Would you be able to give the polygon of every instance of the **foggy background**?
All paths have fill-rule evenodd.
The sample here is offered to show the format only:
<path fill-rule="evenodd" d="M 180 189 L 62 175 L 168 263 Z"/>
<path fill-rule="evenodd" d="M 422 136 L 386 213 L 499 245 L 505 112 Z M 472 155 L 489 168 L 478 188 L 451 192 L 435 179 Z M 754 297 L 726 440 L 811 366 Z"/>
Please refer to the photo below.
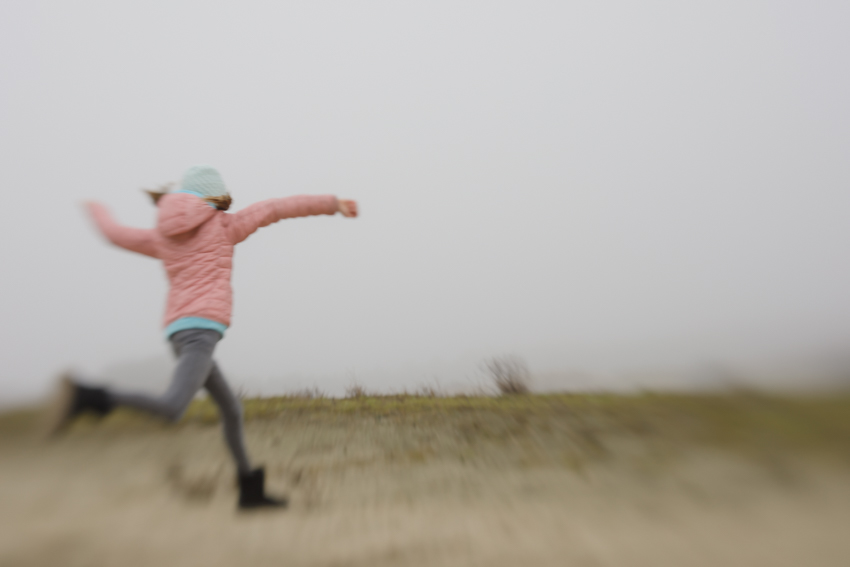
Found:
<path fill-rule="evenodd" d="M 262 229 L 235 250 L 233 325 L 216 353 L 232 384 L 249 392 L 273 394 L 313 386 L 335 395 L 355 381 L 372 390 L 397 391 L 434 383 L 448 389 L 480 382 L 482 358 L 509 353 L 525 357 L 541 389 L 674 387 L 689 388 L 744 378 L 768 385 L 812 386 L 842 380 L 850 357 L 850 267 L 848 260 L 850 188 L 850 5 L 846 2 L 229 2 L 79 2 L 3 2 L 0 8 L 0 231 L 2 256 L 0 404 L 20 403 L 42 395 L 63 367 L 113 381 L 157 387 L 172 364 L 160 327 L 167 285 L 159 262 L 112 247 L 98 235 L 79 205 L 85 199 L 102 201 L 124 225 L 151 227 L 156 211 L 139 189 L 178 180 L 186 168 L 200 162 L 218 167 L 232 193 L 235 210 L 261 199 L 303 193 L 331 193 L 360 201 L 362 217 L 293 219 Z"/>

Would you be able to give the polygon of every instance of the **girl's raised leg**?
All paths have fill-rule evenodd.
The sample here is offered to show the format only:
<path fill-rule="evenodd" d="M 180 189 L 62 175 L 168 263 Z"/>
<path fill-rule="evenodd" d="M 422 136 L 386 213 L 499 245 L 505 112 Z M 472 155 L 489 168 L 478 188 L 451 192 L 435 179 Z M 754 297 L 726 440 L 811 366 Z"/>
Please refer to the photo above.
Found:
<path fill-rule="evenodd" d="M 212 358 L 214 349 L 221 336 L 217 331 L 205 329 L 188 329 L 175 333 L 171 338 L 172 346 L 178 360 L 171 384 L 166 392 L 160 396 L 109 390 L 109 395 L 116 405 L 129 407 L 157 415 L 174 422 L 179 420 L 195 395 L 204 385 L 211 373 L 214 363 Z"/>

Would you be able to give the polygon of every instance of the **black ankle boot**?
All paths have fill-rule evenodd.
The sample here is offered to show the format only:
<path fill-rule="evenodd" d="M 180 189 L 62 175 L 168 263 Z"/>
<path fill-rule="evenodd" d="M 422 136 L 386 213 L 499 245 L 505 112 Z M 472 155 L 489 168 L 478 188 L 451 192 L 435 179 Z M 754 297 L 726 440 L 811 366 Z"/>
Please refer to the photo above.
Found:
<path fill-rule="evenodd" d="M 92 412 L 102 417 L 109 414 L 115 405 L 104 388 L 88 387 L 77 384 L 73 406 L 71 411 L 72 417 L 87 412 Z"/>
<path fill-rule="evenodd" d="M 110 413 L 114 407 L 114 402 L 104 388 L 82 386 L 67 376 L 61 379 L 56 398 L 52 406 L 48 424 L 48 433 L 55 434 L 67 427 L 76 417 L 84 413 L 90 412 L 102 417 Z"/>
<path fill-rule="evenodd" d="M 264 484 L 265 476 L 263 468 L 257 468 L 249 473 L 239 475 L 239 485 L 240 493 L 238 505 L 240 509 L 251 509 L 263 507 L 279 507 L 283 508 L 287 506 L 288 502 L 286 498 L 277 499 L 266 496 L 264 490 Z"/>

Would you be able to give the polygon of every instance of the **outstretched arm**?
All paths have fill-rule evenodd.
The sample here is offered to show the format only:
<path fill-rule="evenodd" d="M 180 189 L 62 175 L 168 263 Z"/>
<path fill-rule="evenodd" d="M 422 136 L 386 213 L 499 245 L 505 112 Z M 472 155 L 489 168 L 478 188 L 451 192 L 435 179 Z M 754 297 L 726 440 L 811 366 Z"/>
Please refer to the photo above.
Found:
<path fill-rule="evenodd" d="M 236 244 L 244 240 L 258 229 L 283 219 L 325 214 L 332 215 L 338 212 L 350 217 L 357 216 L 356 202 L 339 200 L 334 195 L 310 196 L 303 195 L 267 200 L 256 203 L 232 215 L 226 215 L 228 233 L 232 243 Z"/>
<path fill-rule="evenodd" d="M 103 235 L 112 243 L 128 250 L 156 258 L 157 256 L 153 230 L 127 227 L 117 224 L 105 206 L 94 202 L 86 202 L 86 207 L 93 220 Z"/>

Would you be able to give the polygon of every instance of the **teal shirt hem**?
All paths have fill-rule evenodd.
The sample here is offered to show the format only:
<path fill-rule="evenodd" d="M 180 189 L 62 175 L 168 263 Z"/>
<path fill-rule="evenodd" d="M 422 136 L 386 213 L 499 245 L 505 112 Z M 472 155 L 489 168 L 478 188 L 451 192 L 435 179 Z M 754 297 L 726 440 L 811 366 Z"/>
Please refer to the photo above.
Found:
<path fill-rule="evenodd" d="M 174 334 L 180 331 L 191 329 L 206 329 L 218 331 L 223 337 L 227 328 L 225 324 L 205 318 L 197 317 L 184 317 L 174 321 L 165 328 L 165 338 L 168 339 Z"/>

